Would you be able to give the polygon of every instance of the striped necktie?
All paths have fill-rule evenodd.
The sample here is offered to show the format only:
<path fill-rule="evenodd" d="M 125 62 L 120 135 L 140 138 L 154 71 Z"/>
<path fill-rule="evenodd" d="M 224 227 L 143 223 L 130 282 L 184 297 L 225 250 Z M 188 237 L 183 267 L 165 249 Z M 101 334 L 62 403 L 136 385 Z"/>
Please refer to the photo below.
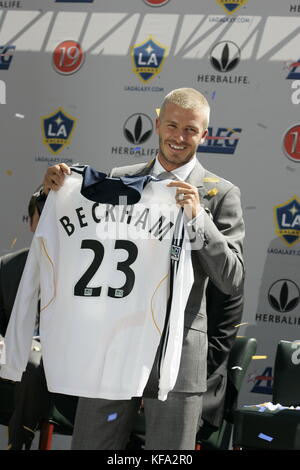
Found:
<path fill-rule="evenodd" d="M 163 172 L 158 175 L 157 174 L 157 179 L 162 180 L 169 179 L 173 180 L 177 180 L 176 174 L 175 176 L 172 172 L 165 171 Z"/>

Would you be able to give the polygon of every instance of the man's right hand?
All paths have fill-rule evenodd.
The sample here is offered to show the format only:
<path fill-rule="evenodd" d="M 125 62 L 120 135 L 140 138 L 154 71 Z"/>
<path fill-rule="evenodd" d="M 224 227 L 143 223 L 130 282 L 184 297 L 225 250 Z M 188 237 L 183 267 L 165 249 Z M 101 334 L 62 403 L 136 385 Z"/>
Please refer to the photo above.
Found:
<path fill-rule="evenodd" d="M 57 165 L 51 166 L 48 168 L 43 181 L 43 191 L 46 195 L 48 194 L 50 190 L 58 190 L 63 185 L 65 174 L 70 174 L 71 172 L 70 167 L 67 165 L 63 163 Z"/>

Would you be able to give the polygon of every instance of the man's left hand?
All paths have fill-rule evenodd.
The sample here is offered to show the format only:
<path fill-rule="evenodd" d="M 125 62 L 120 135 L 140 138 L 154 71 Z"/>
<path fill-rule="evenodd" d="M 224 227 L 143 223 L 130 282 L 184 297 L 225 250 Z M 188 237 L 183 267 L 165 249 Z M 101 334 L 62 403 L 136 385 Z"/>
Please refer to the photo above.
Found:
<path fill-rule="evenodd" d="M 176 197 L 176 202 L 178 206 L 183 207 L 186 216 L 189 221 L 196 217 L 199 213 L 201 209 L 199 193 L 197 188 L 185 182 L 181 181 L 173 181 L 168 184 L 169 187 L 176 187 L 177 189 L 175 199 Z"/>

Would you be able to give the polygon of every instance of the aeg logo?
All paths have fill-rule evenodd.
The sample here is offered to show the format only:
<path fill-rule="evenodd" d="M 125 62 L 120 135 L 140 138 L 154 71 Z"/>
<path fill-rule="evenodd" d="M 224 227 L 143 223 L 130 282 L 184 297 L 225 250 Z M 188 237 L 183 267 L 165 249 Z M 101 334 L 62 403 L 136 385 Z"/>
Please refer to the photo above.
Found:
<path fill-rule="evenodd" d="M 199 146 L 197 150 L 199 152 L 209 153 L 228 154 L 234 154 L 236 148 L 239 140 L 238 134 L 242 133 L 242 128 L 226 128 L 220 127 L 215 131 L 215 135 L 212 127 L 208 127 L 208 134 L 204 143 Z"/>

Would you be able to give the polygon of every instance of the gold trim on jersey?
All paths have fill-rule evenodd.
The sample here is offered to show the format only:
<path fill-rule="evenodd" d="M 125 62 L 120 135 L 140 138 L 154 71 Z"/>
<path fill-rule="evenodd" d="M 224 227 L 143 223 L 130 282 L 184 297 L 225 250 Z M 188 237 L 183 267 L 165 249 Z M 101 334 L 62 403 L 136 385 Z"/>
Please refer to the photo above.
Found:
<path fill-rule="evenodd" d="M 41 307 L 40 312 L 41 312 L 49 306 L 52 302 L 56 296 L 56 290 L 55 275 L 54 264 L 49 254 L 48 253 L 43 239 L 41 239 L 41 241 L 42 247 L 46 255 L 46 256 L 50 263 L 53 271 L 53 278 L 54 294 L 52 298 L 50 300 L 45 306 Z"/>
<path fill-rule="evenodd" d="M 162 333 L 155 320 L 154 316 L 153 303 L 153 299 L 157 291 L 161 285 L 163 281 L 164 281 L 169 277 L 169 273 L 167 273 L 159 282 L 151 298 L 151 311 L 153 322 L 161 337 Z"/>

